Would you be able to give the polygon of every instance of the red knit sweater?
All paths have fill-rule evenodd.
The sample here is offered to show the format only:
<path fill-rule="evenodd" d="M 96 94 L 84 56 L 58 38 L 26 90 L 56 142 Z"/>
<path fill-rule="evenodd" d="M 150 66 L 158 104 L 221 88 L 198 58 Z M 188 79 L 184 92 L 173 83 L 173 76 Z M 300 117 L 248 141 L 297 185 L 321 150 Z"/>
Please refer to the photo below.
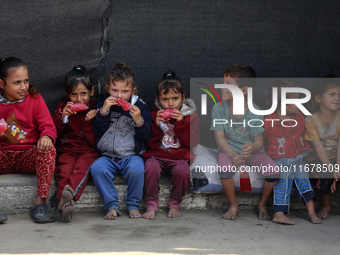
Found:
<path fill-rule="evenodd" d="M 56 129 L 55 127 L 49 111 L 41 95 L 37 94 L 33 96 L 29 94 L 24 99 L 22 102 L 6 104 L 7 103 L 0 103 L 0 119 L 4 118 L 8 126 L 3 135 L 0 136 L 0 150 L 25 150 L 31 148 L 36 145 L 39 139 L 44 135 L 49 136 L 54 143 L 56 139 Z"/>

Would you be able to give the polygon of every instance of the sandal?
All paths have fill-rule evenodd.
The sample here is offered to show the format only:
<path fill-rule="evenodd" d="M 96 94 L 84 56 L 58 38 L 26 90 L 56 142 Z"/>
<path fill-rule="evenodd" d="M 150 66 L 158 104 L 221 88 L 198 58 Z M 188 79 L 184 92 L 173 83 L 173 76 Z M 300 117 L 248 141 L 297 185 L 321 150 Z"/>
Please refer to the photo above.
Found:
<path fill-rule="evenodd" d="M 55 217 L 53 215 L 44 204 L 40 204 L 38 205 L 37 205 L 32 209 L 30 213 L 31 217 L 35 223 L 50 223 L 55 221 Z"/>
<path fill-rule="evenodd" d="M 4 213 L 0 212 L 0 223 L 2 223 L 6 221 L 7 221 L 7 215 Z"/>

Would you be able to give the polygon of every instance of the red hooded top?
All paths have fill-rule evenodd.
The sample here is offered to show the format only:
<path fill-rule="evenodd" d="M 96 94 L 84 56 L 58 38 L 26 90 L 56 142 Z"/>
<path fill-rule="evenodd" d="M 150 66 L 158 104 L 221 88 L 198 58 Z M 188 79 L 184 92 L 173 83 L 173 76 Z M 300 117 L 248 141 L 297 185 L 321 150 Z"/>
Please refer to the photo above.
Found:
<path fill-rule="evenodd" d="M 63 120 L 61 118 L 63 110 L 69 99 L 66 97 L 62 99 L 59 105 L 56 109 L 53 118 L 53 120 L 57 128 L 58 140 L 60 142 L 58 150 L 60 152 L 82 152 L 87 151 L 90 149 L 94 149 L 98 138 L 94 135 L 92 127 L 93 123 L 93 120 L 85 121 L 85 117 L 87 112 L 95 108 L 95 101 L 90 99 L 89 108 L 86 110 L 77 112 L 77 114 L 72 114 L 68 119 L 68 123 L 63 123 Z"/>
<path fill-rule="evenodd" d="M 197 114 L 195 113 L 196 109 L 194 102 L 190 99 L 185 99 L 180 110 L 184 117 L 180 122 L 172 119 L 169 122 L 170 126 L 163 124 L 163 130 L 157 126 L 155 121 L 157 113 L 161 108 L 156 102 L 156 106 L 152 112 L 153 123 L 152 128 L 152 137 L 148 144 L 150 149 L 143 153 L 145 160 L 151 156 L 170 159 L 189 159 L 193 160 L 195 156 L 191 150 L 199 144 L 199 126 Z M 165 131 L 167 129 L 170 131 Z"/>

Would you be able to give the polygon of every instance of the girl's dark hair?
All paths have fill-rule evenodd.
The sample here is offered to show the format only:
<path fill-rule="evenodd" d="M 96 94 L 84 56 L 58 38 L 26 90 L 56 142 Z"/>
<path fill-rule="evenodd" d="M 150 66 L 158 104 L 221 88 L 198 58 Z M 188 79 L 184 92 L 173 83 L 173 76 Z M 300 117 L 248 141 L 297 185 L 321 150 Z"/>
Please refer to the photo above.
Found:
<path fill-rule="evenodd" d="M 79 83 L 81 83 L 90 91 L 92 90 L 93 86 L 91 82 L 91 77 L 88 71 L 85 67 L 81 65 L 77 65 L 66 75 L 65 82 L 65 90 L 67 94 L 67 95 L 71 94 L 73 90 L 77 87 Z"/>
<path fill-rule="evenodd" d="M 22 60 L 18 58 L 14 57 L 10 57 L 6 58 L 1 58 L 0 63 L 0 79 L 4 81 L 5 84 L 8 76 L 8 72 L 10 68 L 12 68 L 25 67 L 28 71 L 28 68 L 25 62 Z M 31 84 L 30 83 L 28 90 L 29 94 L 34 95 L 37 93 L 36 88 Z"/>
<path fill-rule="evenodd" d="M 113 68 L 109 74 L 108 80 L 108 84 L 106 85 L 109 85 L 115 81 L 121 81 L 125 80 L 135 88 L 136 87 L 135 74 L 133 70 L 123 62 L 118 62 Z"/>
<path fill-rule="evenodd" d="M 326 91 L 332 88 L 336 87 L 340 87 L 340 80 L 339 78 L 331 77 L 327 77 L 325 78 L 321 78 L 316 81 L 312 88 L 311 93 L 311 102 L 309 106 L 310 109 L 313 114 L 319 110 L 320 110 L 319 103 L 315 101 L 315 96 L 318 95 L 322 96 Z"/>
<path fill-rule="evenodd" d="M 184 93 L 183 84 L 183 83 L 179 77 L 177 77 L 175 72 L 171 70 L 169 70 L 164 73 L 162 78 L 159 83 L 157 87 L 156 94 L 157 96 L 161 96 L 160 95 L 163 90 L 163 94 L 166 94 L 170 91 L 168 90 L 172 90 L 177 93 L 181 93 L 183 97 Z"/>
<path fill-rule="evenodd" d="M 283 79 L 281 79 L 273 82 L 273 83 L 267 91 L 265 92 L 266 100 L 267 105 L 271 107 L 273 102 L 272 101 L 272 91 L 275 86 L 277 89 L 278 96 L 277 101 L 277 107 L 280 107 L 281 103 L 281 97 L 282 99 L 281 92 L 281 88 L 288 87 L 298 87 L 293 83 Z"/>

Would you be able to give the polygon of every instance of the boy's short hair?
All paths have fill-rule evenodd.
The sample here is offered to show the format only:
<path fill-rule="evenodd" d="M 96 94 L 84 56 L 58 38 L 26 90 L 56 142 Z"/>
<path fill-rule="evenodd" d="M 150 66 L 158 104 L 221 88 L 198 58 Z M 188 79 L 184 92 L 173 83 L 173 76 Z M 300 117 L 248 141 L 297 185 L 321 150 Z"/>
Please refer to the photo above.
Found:
<path fill-rule="evenodd" d="M 228 75 L 236 80 L 240 88 L 247 86 L 248 87 L 254 87 L 256 86 L 256 82 L 255 80 L 256 76 L 255 71 L 251 66 L 247 65 L 238 64 L 234 64 L 226 68 L 224 72 L 224 75 L 228 76 Z M 241 78 L 249 78 L 251 79 L 243 79 Z M 240 80 L 238 79 L 240 78 L 242 79 Z"/>

